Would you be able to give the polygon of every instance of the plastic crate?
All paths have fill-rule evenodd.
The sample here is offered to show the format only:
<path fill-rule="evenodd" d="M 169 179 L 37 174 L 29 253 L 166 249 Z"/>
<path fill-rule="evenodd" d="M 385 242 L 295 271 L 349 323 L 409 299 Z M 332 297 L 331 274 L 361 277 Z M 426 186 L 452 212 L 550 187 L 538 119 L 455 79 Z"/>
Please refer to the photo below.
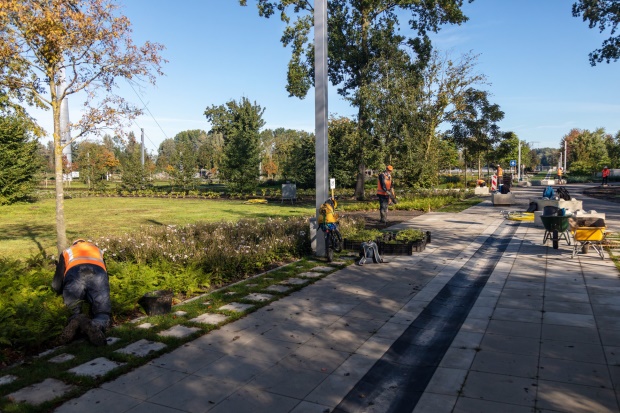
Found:
<path fill-rule="evenodd" d="M 362 243 L 366 241 L 362 241 L 350 240 L 345 238 L 343 241 L 343 249 L 348 250 L 360 251 Z"/>
<path fill-rule="evenodd" d="M 415 252 L 420 252 L 424 251 L 426 244 L 426 239 L 407 243 L 394 243 L 378 242 L 379 255 L 411 255 Z"/>

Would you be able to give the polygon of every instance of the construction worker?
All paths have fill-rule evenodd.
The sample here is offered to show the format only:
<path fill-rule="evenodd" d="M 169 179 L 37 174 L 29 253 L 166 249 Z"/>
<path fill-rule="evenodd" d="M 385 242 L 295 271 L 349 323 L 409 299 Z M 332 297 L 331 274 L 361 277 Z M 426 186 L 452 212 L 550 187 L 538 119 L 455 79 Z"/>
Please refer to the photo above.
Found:
<path fill-rule="evenodd" d="M 607 166 L 605 166 L 602 171 L 602 185 L 608 185 L 608 178 L 610 175 L 610 168 L 609 170 Z"/>
<path fill-rule="evenodd" d="M 501 194 L 501 188 L 503 185 L 503 169 L 502 169 L 500 164 L 498 164 L 497 167 L 497 176 L 498 190 Z"/>
<path fill-rule="evenodd" d="M 102 251 L 94 244 L 79 238 L 62 253 L 57 263 L 52 286 L 58 294 L 62 293 L 64 302 L 71 312 L 68 323 L 61 334 L 59 341 L 63 344 L 71 342 L 80 331 L 86 335 L 91 343 L 97 346 L 102 346 L 106 344 L 105 330 L 110 326 L 111 306 L 109 281 Z M 91 307 L 90 311 L 93 316 L 92 320 L 82 313 L 82 304 L 85 300 Z"/>
<path fill-rule="evenodd" d="M 558 167 L 557 171 L 557 175 L 558 183 L 561 184 L 562 184 L 563 167 Z"/>
<path fill-rule="evenodd" d="M 390 165 L 388 165 L 384 172 L 380 173 L 378 177 L 377 191 L 377 195 L 379 199 L 380 209 L 380 222 L 387 225 L 387 218 L 388 206 L 391 200 L 395 199 L 393 189 L 392 179 L 391 174 L 394 168 Z"/>

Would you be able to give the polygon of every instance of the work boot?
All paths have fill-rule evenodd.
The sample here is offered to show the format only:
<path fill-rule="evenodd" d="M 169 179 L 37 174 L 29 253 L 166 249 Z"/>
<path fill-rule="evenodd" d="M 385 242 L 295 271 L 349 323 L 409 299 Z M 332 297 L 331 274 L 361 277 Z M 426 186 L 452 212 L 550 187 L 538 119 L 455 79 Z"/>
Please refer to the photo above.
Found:
<path fill-rule="evenodd" d="M 80 319 L 80 330 L 87 335 L 88 339 L 93 345 L 98 346 L 103 346 L 107 344 L 107 340 L 101 328 L 96 325 L 88 318 Z"/>
<path fill-rule="evenodd" d="M 79 328 L 82 321 L 83 315 L 79 315 L 71 319 L 67 325 L 63 330 L 59 338 L 59 342 L 61 345 L 65 345 L 69 343 L 75 339 L 77 333 Z"/>

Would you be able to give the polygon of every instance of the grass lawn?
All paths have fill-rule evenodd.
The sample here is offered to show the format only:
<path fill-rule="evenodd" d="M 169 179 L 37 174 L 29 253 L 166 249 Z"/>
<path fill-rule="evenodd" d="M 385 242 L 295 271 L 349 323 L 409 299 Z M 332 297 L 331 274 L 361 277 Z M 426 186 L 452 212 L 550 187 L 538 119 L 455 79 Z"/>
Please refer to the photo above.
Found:
<path fill-rule="evenodd" d="M 139 230 L 141 226 L 156 225 L 183 225 L 203 221 L 234 221 L 244 218 L 255 218 L 261 220 L 272 217 L 313 216 L 315 208 L 313 204 L 291 204 L 277 202 L 266 204 L 246 204 L 242 201 L 185 199 L 166 199 L 154 198 L 88 197 L 88 198 L 65 199 L 65 213 L 67 224 L 67 235 L 70 240 L 77 238 L 93 238 Z M 26 203 L 0 207 L 0 257 L 15 258 L 23 258 L 44 251 L 48 254 L 57 254 L 55 247 L 56 240 L 55 229 L 55 200 L 49 199 L 30 204 Z"/>

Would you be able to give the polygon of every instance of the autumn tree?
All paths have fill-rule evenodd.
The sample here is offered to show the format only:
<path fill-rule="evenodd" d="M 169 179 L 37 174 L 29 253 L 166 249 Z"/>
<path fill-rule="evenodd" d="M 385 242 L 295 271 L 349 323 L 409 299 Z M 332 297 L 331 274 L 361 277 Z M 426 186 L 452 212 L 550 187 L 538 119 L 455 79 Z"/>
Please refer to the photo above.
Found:
<path fill-rule="evenodd" d="M 59 254 L 67 246 L 62 167 L 62 153 L 65 146 L 71 143 L 61 141 L 60 110 L 62 101 L 70 96 L 84 101 L 83 114 L 79 120 L 69 125 L 70 141 L 106 128 L 122 127 L 124 121 L 129 120 L 140 114 L 141 110 L 128 102 L 115 92 L 119 80 L 154 83 L 164 61 L 159 54 L 163 46 L 149 42 L 137 47 L 131 39 L 131 25 L 128 18 L 120 14 L 114 0 L 0 0 L 0 89 L 7 89 L 10 98 L 52 110 L 56 187 L 56 219 L 57 247 Z"/>
<path fill-rule="evenodd" d="M 590 28 L 598 27 L 599 31 L 602 33 L 610 28 L 610 37 L 602 42 L 601 48 L 595 50 L 589 54 L 589 59 L 592 66 L 594 66 L 598 63 L 616 61 L 620 58 L 620 36 L 614 36 L 618 28 L 620 21 L 620 3 L 616 0 L 580 0 L 573 4 L 572 9 L 573 16 L 578 17 L 582 16 L 584 22 L 587 21 Z"/>
<path fill-rule="evenodd" d="M 353 0 L 331 0 L 327 2 L 328 12 L 328 75 L 332 84 L 337 86 L 339 94 L 350 101 L 357 109 L 357 140 L 366 143 L 359 147 L 359 161 L 357 166 L 356 197 L 363 199 L 366 161 L 376 155 L 376 148 L 380 147 L 379 136 L 374 132 L 369 103 L 371 85 L 378 80 L 385 59 L 407 63 L 410 71 L 417 72 L 427 64 L 432 49 L 429 33 L 439 31 L 441 26 L 448 23 L 460 24 L 467 20 L 461 9 L 464 0 L 423 1 L 417 0 L 392 1 L 388 0 L 360 1 Z M 313 27 L 313 6 L 309 0 L 257 0 L 259 16 L 268 18 L 277 13 L 286 26 L 281 43 L 292 48 L 291 60 L 288 65 L 287 90 L 290 96 L 305 97 L 314 81 L 314 45 L 309 35 Z M 408 19 L 412 36 L 408 38 L 400 28 L 400 19 Z M 246 5 L 248 0 L 239 0 L 241 5 Z M 291 19 L 292 14 L 298 15 L 296 20 Z"/>
<path fill-rule="evenodd" d="M 115 157 L 114 153 L 107 148 L 102 144 L 97 142 L 83 141 L 78 146 L 78 150 L 76 162 L 80 173 L 80 177 L 82 181 L 86 181 L 89 189 L 104 190 L 106 186 L 107 182 L 108 173 L 112 170 L 120 165 L 120 161 Z"/>

